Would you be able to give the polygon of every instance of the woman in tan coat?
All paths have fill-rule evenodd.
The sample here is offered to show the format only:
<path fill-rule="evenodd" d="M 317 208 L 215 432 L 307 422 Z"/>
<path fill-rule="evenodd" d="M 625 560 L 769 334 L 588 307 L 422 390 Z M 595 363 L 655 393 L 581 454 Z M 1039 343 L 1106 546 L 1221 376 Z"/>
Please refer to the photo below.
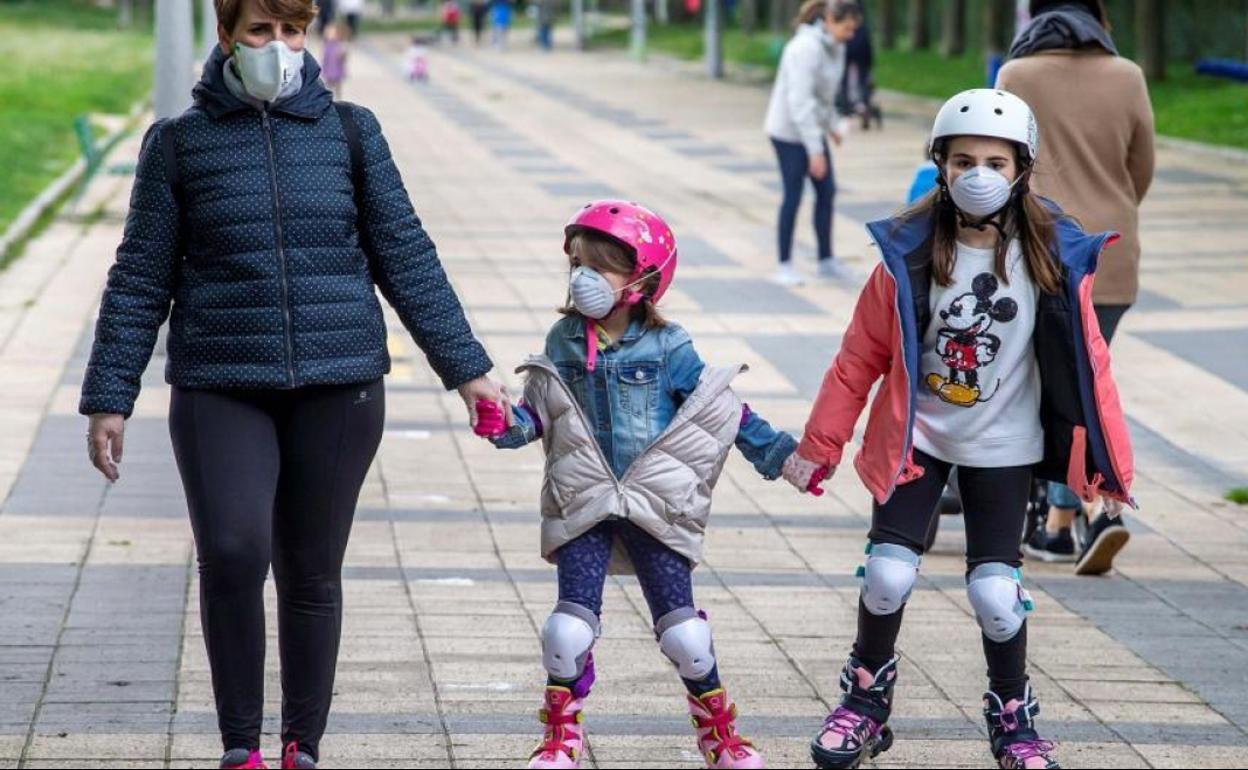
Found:
<path fill-rule="evenodd" d="M 1057 202 L 1088 231 L 1117 231 L 1122 238 L 1103 251 L 1093 295 L 1098 322 L 1106 341 L 1111 340 L 1119 322 L 1137 297 L 1140 248 L 1137 210 L 1151 184 L 1154 166 L 1154 134 L 1153 115 L 1145 79 L 1138 65 L 1119 56 L 1110 35 L 1104 0 L 1030 0 L 1031 23 L 1020 32 L 999 75 L 996 87 L 1018 95 L 1033 108 L 1045 145 L 1040 151 L 1032 184 L 1036 192 Z M 1101 574 L 1111 569 L 1113 558 L 1130 536 L 1120 520 L 1100 515 L 1090 525 L 1078 556 L 1070 528 L 1081 505 L 1078 497 L 1063 485 L 1049 484 L 1050 509 L 1046 524 L 1023 547 L 1029 555 L 1047 561 L 1077 561 L 1077 574 Z"/>

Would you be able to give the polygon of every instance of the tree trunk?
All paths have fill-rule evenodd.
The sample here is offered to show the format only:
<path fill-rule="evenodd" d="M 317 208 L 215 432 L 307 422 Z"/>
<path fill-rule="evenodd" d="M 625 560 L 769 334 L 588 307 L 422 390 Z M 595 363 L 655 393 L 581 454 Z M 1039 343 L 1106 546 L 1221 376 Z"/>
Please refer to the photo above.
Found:
<path fill-rule="evenodd" d="M 928 0 L 910 0 L 909 7 L 909 21 L 911 49 L 916 50 L 924 50 L 930 47 L 930 32 L 928 20 L 928 11 L 929 5 Z"/>
<path fill-rule="evenodd" d="M 984 26 L 986 46 L 989 53 L 999 53 L 1007 51 L 1012 41 L 1007 35 L 1007 26 L 1006 21 L 1009 15 L 1005 6 L 1006 0 L 985 0 L 984 7 Z"/>
<path fill-rule="evenodd" d="M 119 29 L 128 29 L 132 27 L 134 23 L 134 17 L 133 0 L 119 0 L 117 7 L 118 11 L 117 21 Z"/>
<path fill-rule="evenodd" d="M 1166 75 L 1165 42 L 1164 36 L 1165 30 L 1165 0 L 1135 0 L 1135 32 L 1138 62 L 1149 80 L 1156 81 L 1164 80 Z"/>
<path fill-rule="evenodd" d="M 896 5 L 895 0 L 880 0 L 880 7 L 878 31 L 880 46 L 884 49 L 893 49 L 895 45 L 897 21 Z"/>
<path fill-rule="evenodd" d="M 944 8 L 942 38 L 942 52 L 946 57 L 960 56 L 965 52 L 966 44 L 965 26 L 966 16 L 966 0 L 945 0 Z"/>

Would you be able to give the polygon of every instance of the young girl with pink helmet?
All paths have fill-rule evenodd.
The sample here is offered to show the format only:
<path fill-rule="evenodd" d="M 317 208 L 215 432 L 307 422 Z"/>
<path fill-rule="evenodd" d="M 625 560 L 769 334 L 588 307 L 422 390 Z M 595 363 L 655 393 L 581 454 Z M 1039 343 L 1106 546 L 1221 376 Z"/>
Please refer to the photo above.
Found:
<path fill-rule="evenodd" d="M 595 677 L 592 649 L 599 634 L 604 582 L 609 571 L 635 571 L 650 610 L 660 651 L 674 664 L 688 691 L 687 701 L 699 749 L 709 768 L 762 768 L 761 753 L 735 729 L 736 707 L 721 683 L 708 618 L 694 603 L 690 574 L 699 561 L 713 490 L 731 448 L 735 445 L 766 479 L 775 480 L 797 445 L 793 436 L 775 430 L 734 394 L 729 383 L 747 367 L 716 368 L 704 365 L 685 329 L 662 318 L 656 306 L 672 282 L 679 256 L 674 235 L 662 218 L 636 203 L 607 199 L 584 206 L 565 227 L 564 250 L 570 262 L 569 300 L 546 339 L 544 354 L 530 358 L 518 371 L 527 375 L 523 401 L 512 409 L 512 422 L 483 402 L 477 431 L 502 448 L 518 448 L 541 437 L 547 457 L 541 500 L 543 557 L 557 565 L 558 601 L 542 629 L 543 663 L 549 675 L 541 715 L 545 734 L 529 760 L 531 768 L 579 768 L 586 741 L 582 709 Z"/>

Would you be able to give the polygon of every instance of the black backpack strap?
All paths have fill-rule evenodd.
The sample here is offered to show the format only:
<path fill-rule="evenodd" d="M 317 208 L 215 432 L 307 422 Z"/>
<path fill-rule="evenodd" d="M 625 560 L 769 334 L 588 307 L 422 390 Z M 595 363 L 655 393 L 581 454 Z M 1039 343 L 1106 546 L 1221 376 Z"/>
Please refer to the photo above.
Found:
<path fill-rule="evenodd" d="M 177 208 L 177 250 L 176 257 L 179 267 L 186 254 L 187 233 L 186 220 L 186 209 L 183 188 L 177 156 L 176 141 L 172 121 L 166 121 L 161 131 L 161 145 L 166 179 Z M 180 277 L 180 269 L 174 272 L 175 286 Z"/>
<path fill-rule="evenodd" d="M 176 143 L 173 129 L 171 124 L 167 122 L 161 132 L 161 140 L 166 180 L 170 187 L 175 201 L 181 211 L 182 205 L 182 190 L 180 174 L 178 164 Z"/>
<path fill-rule="evenodd" d="M 365 161 L 363 144 L 358 123 L 355 118 L 354 106 L 351 102 L 334 101 L 333 105 L 338 114 L 349 150 L 353 194 L 356 211 L 356 227 L 359 240 L 369 261 L 371 271 L 373 255 L 363 223 L 364 202 L 363 198 Z"/>
<path fill-rule="evenodd" d="M 357 211 L 357 216 L 363 216 L 362 196 L 364 165 L 364 150 L 359 127 L 354 114 L 353 105 L 348 102 L 334 101 L 334 106 L 339 116 L 348 146 L 350 158 L 352 180 Z"/>

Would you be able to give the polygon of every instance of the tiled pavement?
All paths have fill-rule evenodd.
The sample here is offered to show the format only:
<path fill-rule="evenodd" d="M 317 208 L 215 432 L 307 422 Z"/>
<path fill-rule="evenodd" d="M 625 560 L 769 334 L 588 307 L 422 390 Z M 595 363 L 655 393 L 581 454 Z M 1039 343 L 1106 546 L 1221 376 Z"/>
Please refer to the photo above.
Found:
<path fill-rule="evenodd" d="M 788 291 L 758 281 L 770 266 L 777 176 L 761 128 L 765 90 L 707 82 L 674 65 L 639 66 L 612 55 L 436 52 L 430 85 L 409 85 L 400 78 L 401 41 L 375 40 L 355 52 L 347 96 L 377 111 L 414 199 L 480 334 L 504 373 L 539 344 L 563 292 L 560 224 L 583 198 L 615 194 L 639 199 L 670 215 L 683 248 L 680 275 L 665 304 L 710 361 L 750 363 L 739 390 L 773 422 L 797 430 L 852 308 L 852 290 L 822 283 Z M 1248 166 L 1166 149 L 1144 213 L 1143 295 L 1115 343 L 1115 366 L 1134 431 L 1140 472 L 1131 546 L 1108 579 L 1074 579 L 1067 568 L 1030 564 L 1026 573 L 1039 607 L 1031 624 L 1031 666 L 1045 725 L 1069 767 L 1248 765 L 1248 511 L 1219 501 L 1225 489 L 1248 480 Z M 56 222 L 0 282 L 0 766 L 209 766 L 219 753 L 198 613 L 190 536 L 164 422 L 168 396 L 159 348 L 127 436 L 122 482 L 108 489 L 88 466 L 75 407 L 95 304 L 120 233 L 129 183 L 102 177 L 90 190 L 82 211 L 100 210 L 90 223 Z M 469 435 L 458 399 L 442 393 L 412 342 L 393 318 L 388 431 L 364 490 L 347 561 L 345 636 L 331 731 L 324 744 L 327 766 L 516 766 L 532 746 L 541 680 L 537 630 L 553 602 L 553 571 L 537 554 L 536 500 L 542 461 L 536 449 L 503 456 Z M 724 678 L 742 704 L 744 725 L 775 765 L 807 765 L 805 743 L 836 694 L 836 676 L 851 636 L 868 499 L 851 472 L 840 474 L 820 501 L 762 481 L 738 458 L 731 460 L 717 495 L 706 564 L 696 572 L 699 600 L 712 616 Z M 881 766 L 988 766 L 978 711 L 983 665 L 963 586 L 957 520 L 946 524 L 908 611 L 896 723 L 901 739 Z M 599 766 L 697 766 L 677 679 L 657 650 L 637 586 L 614 578 L 607 591 L 599 684 L 588 705 L 593 762 Z M 893 100 L 886 132 L 851 136 L 838 155 L 837 251 L 864 275 L 873 257 L 860 223 L 894 209 L 920 156 L 930 105 Z M 270 715 L 279 705 L 274 652 L 266 692 Z M 811 258 L 803 215 L 801 259 Z"/>

